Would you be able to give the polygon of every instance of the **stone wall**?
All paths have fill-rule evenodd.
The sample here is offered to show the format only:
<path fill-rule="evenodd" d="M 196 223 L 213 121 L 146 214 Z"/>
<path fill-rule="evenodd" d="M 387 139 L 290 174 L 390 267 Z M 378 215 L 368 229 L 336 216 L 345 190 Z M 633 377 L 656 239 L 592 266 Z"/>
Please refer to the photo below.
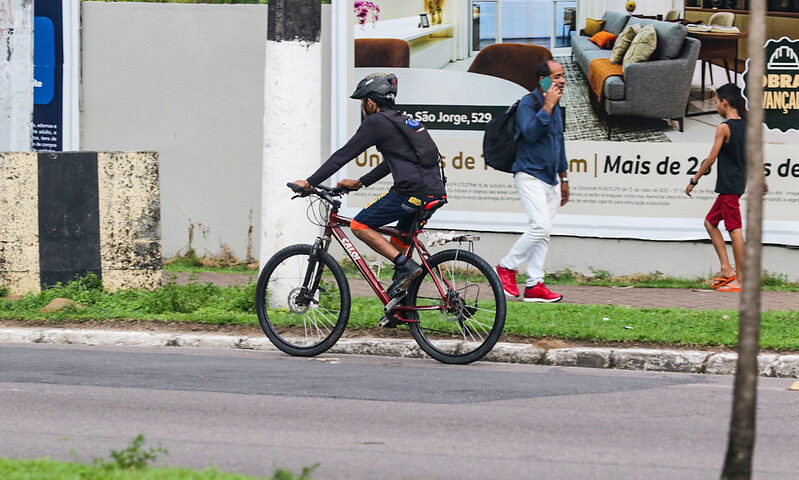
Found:
<path fill-rule="evenodd" d="M 15 295 L 30 292 L 92 272 L 100 276 L 108 290 L 124 288 L 155 288 L 161 285 L 160 192 L 157 154 L 141 152 L 129 153 L 118 152 L 108 153 L 85 152 L 49 153 L 0 153 L 0 283 L 9 287 Z"/>

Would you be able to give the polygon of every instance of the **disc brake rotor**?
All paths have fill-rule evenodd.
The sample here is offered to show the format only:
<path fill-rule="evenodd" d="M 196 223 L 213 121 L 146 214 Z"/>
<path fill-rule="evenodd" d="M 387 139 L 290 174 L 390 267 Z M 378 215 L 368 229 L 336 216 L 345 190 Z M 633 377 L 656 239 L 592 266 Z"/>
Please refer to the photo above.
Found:
<path fill-rule="evenodd" d="M 303 314 L 307 312 L 309 308 L 310 303 L 302 304 L 297 303 L 297 300 L 302 290 L 302 287 L 296 287 L 290 291 L 288 297 L 288 307 L 291 312 L 295 314 Z"/>

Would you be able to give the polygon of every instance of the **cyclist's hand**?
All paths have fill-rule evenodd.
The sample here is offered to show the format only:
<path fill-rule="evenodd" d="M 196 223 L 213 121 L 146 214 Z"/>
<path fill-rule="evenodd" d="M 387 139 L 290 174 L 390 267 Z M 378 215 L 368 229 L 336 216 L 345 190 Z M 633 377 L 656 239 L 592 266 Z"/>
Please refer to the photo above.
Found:
<path fill-rule="evenodd" d="M 293 182 L 295 184 L 302 188 L 302 189 L 307 191 L 311 190 L 311 186 L 307 180 L 303 179 L 299 180 L 297 180 Z"/>
<path fill-rule="evenodd" d="M 359 179 L 357 180 L 347 179 L 343 179 L 337 183 L 337 187 L 343 187 L 351 191 L 355 191 L 363 187 L 363 185 Z"/>

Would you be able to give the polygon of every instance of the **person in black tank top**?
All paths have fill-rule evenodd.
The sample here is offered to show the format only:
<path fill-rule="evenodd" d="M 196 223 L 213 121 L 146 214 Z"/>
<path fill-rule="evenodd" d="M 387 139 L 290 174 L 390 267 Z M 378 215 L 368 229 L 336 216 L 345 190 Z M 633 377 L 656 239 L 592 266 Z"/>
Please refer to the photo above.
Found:
<path fill-rule="evenodd" d="M 716 105 L 717 112 L 726 120 L 717 127 L 714 143 L 709 156 L 704 160 L 684 191 L 689 196 L 701 177 L 709 172 L 712 165 L 718 159 L 717 177 L 715 191 L 718 196 L 707 216 L 704 223 L 720 262 L 721 267 L 711 284 L 711 288 L 723 292 L 741 292 L 741 276 L 744 260 L 744 243 L 739 202 L 740 196 L 745 192 L 747 176 L 746 167 L 746 125 L 745 118 L 746 110 L 740 88 L 729 82 L 717 90 Z M 735 260 L 735 269 L 731 264 L 728 258 L 725 241 L 718 226 L 722 219 L 730 236 Z"/>

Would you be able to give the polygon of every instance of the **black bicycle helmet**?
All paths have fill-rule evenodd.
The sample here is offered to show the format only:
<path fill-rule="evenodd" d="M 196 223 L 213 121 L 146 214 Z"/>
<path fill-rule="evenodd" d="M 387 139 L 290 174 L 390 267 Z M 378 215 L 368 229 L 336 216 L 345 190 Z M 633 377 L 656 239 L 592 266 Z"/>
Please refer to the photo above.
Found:
<path fill-rule="evenodd" d="M 397 79 L 395 75 L 383 73 L 376 73 L 369 75 L 360 81 L 351 97 L 353 99 L 361 99 L 370 94 L 373 94 L 384 99 L 393 101 L 397 93 Z"/>

